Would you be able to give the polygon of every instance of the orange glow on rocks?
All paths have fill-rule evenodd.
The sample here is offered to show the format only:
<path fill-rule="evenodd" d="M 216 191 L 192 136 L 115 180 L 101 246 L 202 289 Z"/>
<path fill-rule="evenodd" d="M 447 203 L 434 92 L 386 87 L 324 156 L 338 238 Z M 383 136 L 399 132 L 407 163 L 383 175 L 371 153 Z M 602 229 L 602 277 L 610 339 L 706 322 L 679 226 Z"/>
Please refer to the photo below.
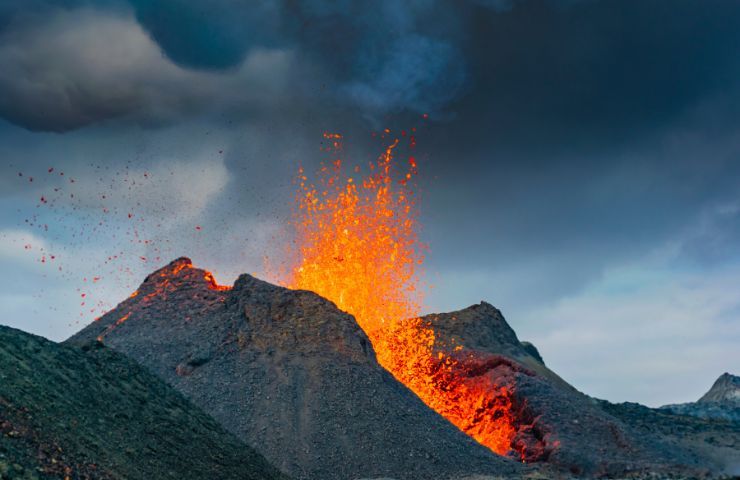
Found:
<path fill-rule="evenodd" d="M 357 167 L 348 174 L 341 158 L 342 138 L 339 134 L 325 133 L 334 158 L 320 169 L 317 184 L 311 183 L 303 170 L 299 170 L 297 204 L 293 224 L 296 231 L 295 264 L 289 268 L 287 285 L 292 288 L 311 290 L 335 302 L 339 308 L 352 314 L 371 340 L 380 364 L 415 393 L 429 406 L 476 440 L 500 455 L 512 454 L 512 442 L 516 433 L 511 390 L 496 385 L 489 377 L 475 374 L 475 358 L 464 354 L 460 345 L 449 348 L 435 341 L 434 330 L 420 318 L 422 297 L 418 275 L 426 247 L 419 241 L 416 197 L 412 182 L 417 173 L 417 161 L 411 156 L 402 172 L 395 171 L 394 155 L 399 145 L 399 139 L 392 140 L 378 160 L 369 164 L 369 174 L 363 176 Z M 410 149 L 415 146 L 414 136 L 408 137 Z"/>
<path fill-rule="evenodd" d="M 104 342 L 105 338 L 113 331 L 129 320 L 133 313 L 134 318 L 140 317 L 141 312 L 147 310 L 157 299 L 164 299 L 187 283 L 200 285 L 204 282 L 207 289 L 220 292 L 231 290 L 231 286 L 219 285 L 216 281 L 214 275 L 210 272 L 194 268 L 190 260 L 185 258 L 181 258 L 147 278 L 141 288 L 133 292 L 124 303 L 127 313 L 106 327 L 104 331 L 97 336 L 98 342 Z"/>
<path fill-rule="evenodd" d="M 128 312 L 117 320 L 102 333 L 97 337 L 97 342 L 102 342 L 107 335 L 116 328 L 128 320 L 131 315 L 131 312 Z"/>
<path fill-rule="evenodd" d="M 226 291 L 231 290 L 232 287 L 227 285 L 220 285 L 216 282 L 215 278 L 211 272 L 206 271 L 204 275 L 204 280 L 207 282 L 210 289 L 220 291 Z M 192 264 L 191 267 L 192 269 Z"/>

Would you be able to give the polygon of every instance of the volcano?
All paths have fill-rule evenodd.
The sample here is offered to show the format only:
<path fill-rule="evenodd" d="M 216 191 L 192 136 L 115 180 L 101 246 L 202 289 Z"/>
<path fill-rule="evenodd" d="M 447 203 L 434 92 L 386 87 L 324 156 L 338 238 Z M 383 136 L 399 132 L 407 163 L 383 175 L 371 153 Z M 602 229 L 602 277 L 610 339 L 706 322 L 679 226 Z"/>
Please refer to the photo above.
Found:
<path fill-rule="evenodd" d="M 493 454 L 431 410 L 377 363 L 371 343 L 352 317 L 312 292 L 288 290 L 242 274 L 230 289 L 217 286 L 210 274 L 193 267 L 189 259 L 181 258 L 149 276 L 133 296 L 67 341 L 73 344 L 98 340 L 136 360 L 174 386 L 233 433 L 263 454 L 271 463 L 295 478 L 338 479 L 386 476 L 402 479 L 444 478 L 467 473 L 489 474 L 500 473 L 513 474 L 523 470 L 520 464 Z"/>
<path fill-rule="evenodd" d="M 428 375 L 451 392 L 476 392 L 478 417 L 454 419 L 455 412 L 437 413 L 379 364 L 371 341 L 353 317 L 315 293 L 276 286 L 243 274 L 232 287 L 219 286 L 208 272 L 194 267 L 189 259 L 181 258 L 148 276 L 137 291 L 120 305 L 66 341 L 83 345 L 95 340 L 136 360 L 174 387 L 286 473 L 300 479 L 333 479 L 387 477 L 402 479 L 459 478 L 476 474 L 518 477 L 531 469 L 587 476 L 613 476 L 643 472 L 665 472 L 700 475 L 722 470 L 721 461 L 681 440 L 650 429 L 651 408 L 634 415 L 578 392 L 545 365 L 535 346 L 519 340 L 498 310 L 485 302 L 457 312 L 420 317 L 407 332 L 433 333 L 442 365 L 428 365 Z M 490 422 L 480 420 L 487 415 L 497 421 L 502 411 L 509 412 L 512 431 L 507 455 L 496 455 L 495 450 L 473 440 Z M 714 426 L 701 422 L 700 430 L 711 431 Z M 740 433 L 731 426 L 729 434 L 737 440 Z"/>

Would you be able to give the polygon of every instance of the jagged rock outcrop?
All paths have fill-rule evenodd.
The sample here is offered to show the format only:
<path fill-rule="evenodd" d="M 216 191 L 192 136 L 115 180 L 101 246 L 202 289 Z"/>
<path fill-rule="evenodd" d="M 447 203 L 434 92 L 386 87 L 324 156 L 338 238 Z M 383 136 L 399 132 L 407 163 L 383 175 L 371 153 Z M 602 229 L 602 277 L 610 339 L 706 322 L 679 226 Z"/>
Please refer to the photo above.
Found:
<path fill-rule="evenodd" d="M 353 318 L 313 292 L 288 290 L 242 274 L 231 289 L 219 288 L 207 272 L 195 268 L 183 257 L 149 276 L 133 296 L 67 341 L 71 343 L 85 343 L 97 339 L 141 362 L 191 399 L 233 433 L 251 445 L 282 470 L 298 478 L 329 480 L 387 476 L 399 479 L 447 478 L 467 474 L 512 474 L 523 470 L 520 463 L 498 456 L 476 443 L 426 406 L 378 364 L 370 342 Z"/>
<path fill-rule="evenodd" d="M 112 479 L 147 480 L 151 479 L 196 480 L 207 478 L 242 480 L 283 480 L 288 479 L 252 449 L 240 441 L 174 389 L 136 363 L 99 344 L 87 344 L 80 348 L 61 345 L 8 327 L 0 326 L 0 479 Z"/>

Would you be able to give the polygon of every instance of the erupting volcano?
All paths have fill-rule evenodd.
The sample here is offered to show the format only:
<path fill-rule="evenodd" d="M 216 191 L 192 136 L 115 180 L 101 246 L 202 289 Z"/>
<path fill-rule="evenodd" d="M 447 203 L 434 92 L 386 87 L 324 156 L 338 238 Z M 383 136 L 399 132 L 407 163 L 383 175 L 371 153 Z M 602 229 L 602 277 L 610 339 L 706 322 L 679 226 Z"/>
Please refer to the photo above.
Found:
<path fill-rule="evenodd" d="M 421 316 L 423 298 L 419 273 L 426 248 L 419 240 L 415 158 L 397 162 L 405 143 L 414 144 L 413 137 L 392 138 L 364 177 L 358 167 L 345 171 L 340 135 L 326 134 L 332 156 L 314 182 L 301 170 L 293 225 L 296 235 L 292 256 L 281 288 L 243 273 L 232 286 L 219 285 L 208 271 L 196 268 L 188 258 L 180 258 L 150 274 L 129 298 L 69 339 L 67 343 L 87 349 L 104 345 L 127 355 L 154 372 L 285 473 L 302 480 L 382 477 L 415 480 L 434 478 L 468 479 L 472 475 L 519 475 L 531 470 L 613 478 L 633 471 L 694 473 L 706 464 L 722 465 L 726 451 L 694 447 L 692 436 L 673 433 L 678 421 L 647 409 L 643 411 L 599 401 L 582 394 L 548 368 L 534 345 L 520 341 L 499 310 L 485 302 L 457 311 Z M 710 425 L 686 424 L 680 428 L 713 436 L 725 431 Z"/>
<path fill-rule="evenodd" d="M 401 139 L 393 139 L 378 160 L 369 164 L 370 173 L 363 177 L 359 166 L 353 169 L 353 175 L 348 174 L 343 164 L 341 134 L 325 133 L 334 158 L 320 169 L 318 183 L 311 183 L 302 168 L 299 172 L 299 187 L 293 224 L 296 231 L 296 264 L 290 268 L 287 287 L 312 291 L 335 302 L 340 309 L 352 314 L 370 339 L 380 364 L 416 394 L 429 406 L 476 440 L 500 455 L 515 453 L 526 460 L 526 452 L 512 446 L 517 431 L 510 389 L 497 385 L 488 376 L 469 374 L 476 368 L 474 354 L 461 355 L 462 345 L 445 345 L 435 339 L 434 331 L 428 323 L 419 318 L 423 294 L 417 272 L 424 259 L 425 245 L 420 242 L 417 202 L 413 181 L 418 172 L 415 157 L 409 157 L 405 171 L 398 171 L 394 155 Z M 415 138 L 404 133 L 410 148 L 415 146 Z"/>
<path fill-rule="evenodd" d="M 740 153 L 740 88 L 733 74 L 740 70 L 740 1 L 425 0 L 421 1 L 0 1 L 0 186 L 0 267 L 0 478 L 161 480 L 344 480 L 727 479 L 740 475 L 740 332 L 740 296 L 735 293 L 740 268 Z M 698 395 L 720 372 L 726 372 L 703 398 Z"/>

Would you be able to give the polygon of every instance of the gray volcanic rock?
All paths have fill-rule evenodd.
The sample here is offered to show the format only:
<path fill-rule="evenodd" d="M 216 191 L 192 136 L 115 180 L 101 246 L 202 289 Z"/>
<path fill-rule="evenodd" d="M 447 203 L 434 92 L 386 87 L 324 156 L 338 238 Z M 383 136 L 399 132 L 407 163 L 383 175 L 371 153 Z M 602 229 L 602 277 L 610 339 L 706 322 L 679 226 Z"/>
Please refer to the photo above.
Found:
<path fill-rule="evenodd" d="M 626 423 L 640 435 L 654 436 L 659 435 L 664 444 L 673 445 L 679 449 L 688 449 L 703 458 L 706 466 L 711 467 L 712 473 L 730 476 L 721 478 L 737 478 L 740 474 L 740 423 L 723 420 L 707 419 L 686 415 L 677 415 L 664 408 L 655 409 L 634 403 L 611 404 L 605 401 L 598 401 L 604 410 Z"/>
<path fill-rule="evenodd" d="M 523 471 L 521 464 L 496 455 L 478 444 L 430 409 L 377 363 L 371 343 L 352 317 L 312 292 L 287 290 L 242 274 L 230 291 L 218 287 L 208 273 L 192 267 L 188 259 L 180 259 L 147 277 L 135 295 L 67 341 L 74 344 L 100 338 L 107 346 L 127 354 L 155 372 L 284 471 L 298 478 L 329 480 L 384 476 L 399 479 L 441 479 L 468 474 L 508 475 Z"/>
<path fill-rule="evenodd" d="M 725 403 L 729 405 L 740 405 L 740 377 L 731 374 L 726 372 L 718 378 L 708 392 L 697 401 L 700 403 Z"/>
<path fill-rule="evenodd" d="M 533 460 L 543 462 L 575 475 L 598 476 L 617 476 L 639 472 L 667 472 L 694 475 L 722 468 L 703 454 L 679 443 L 664 441 L 660 435 L 633 429 L 628 423 L 604 410 L 599 402 L 579 392 L 546 367 L 533 347 L 520 342 L 499 311 L 489 304 L 484 302 L 459 311 L 425 316 L 426 324 L 433 328 L 441 349 L 454 345 L 463 347 L 457 355 L 460 362 L 467 363 L 470 376 L 490 376 L 496 385 L 505 386 L 514 393 L 520 432 L 514 440 Z"/>
<path fill-rule="evenodd" d="M 535 346 L 528 342 L 520 342 L 515 332 L 508 324 L 499 310 L 487 302 L 483 302 L 465 309 L 453 312 L 427 315 L 423 318 L 433 327 L 436 339 L 445 346 L 461 344 L 469 351 L 484 352 L 501 356 L 515 361 L 520 365 L 540 376 L 547 378 L 556 386 L 572 392 L 577 391 L 546 366 Z"/>
<path fill-rule="evenodd" d="M 287 480 L 285 476 L 252 449 L 236 438 L 181 394 L 133 361 L 96 343 L 79 348 L 62 345 L 7 327 L 0 326 L 0 479 L 58 479 L 119 480 L 180 479 Z"/>
<path fill-rule="evenodd" d="M 540 363 L 544 365 L 544 361 L 541 355 L 535 345 L 530 342 L 525 341 L 521 341 L 520 344 L 525 351 L 536 360 Z"/>
<path fill-rule="evenodd" d="M 715 382 L 708 392 L 701 397 L 697 402 L 693 402 L 681 404 L 673 404 L 660 407 L 676 414 L 693 416 L 706 419 L 714 419 L 740 423 L 740 377 L 727 373 L 723 373 Z"/>

